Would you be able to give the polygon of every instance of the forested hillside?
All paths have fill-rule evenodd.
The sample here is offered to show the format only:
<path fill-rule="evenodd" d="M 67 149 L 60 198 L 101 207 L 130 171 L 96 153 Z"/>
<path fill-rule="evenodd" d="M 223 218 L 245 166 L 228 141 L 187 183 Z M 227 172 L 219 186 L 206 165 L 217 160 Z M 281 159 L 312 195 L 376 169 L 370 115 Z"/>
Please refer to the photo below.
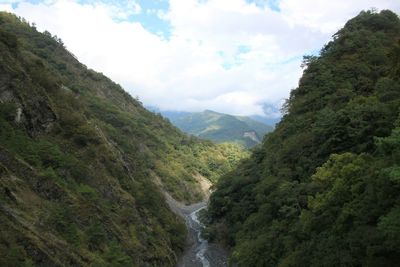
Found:
<path fill-rule="evenodd" d="M 266 137 L 262 147 L 256 150 L 250 158 L 242 163 L 238 169 L 228 174 L 218 183 L 216 192 L 212 195 L 208 214 L 209 226 L 206 233 L 209 237 L 225 242 L 232 250 L 232 260 L 241 266 L 398 266 L 400 259 L 400 45 L 400 22 L 397 15 L 388 10 L 377 13 L 370 11 L 362 12 L 346 24 L 321 51 L 319 56 L 304 56 L 304 72 L 297 89 L 293 90 L 284 108 L 284 117 L 273 132 Z"/>
<path fill-rule="evenodd" d="M 160 116 L 148 111 L 119 86 L 101 74 L 87 68 L 65 49 L 61 40 L 47 32 L 42 34 L 24 20 L 3 12 L 0 16 L 0 260 L 0 266 L 174 266 L 178 256 L 184 245 L 186 230 L 184 224 L 167 208 L 160 186 L 178 200 L 189 202 L 199 201 L 204 197 L 198 180 L 207 179 L 214 181 L 222 174 L 230 170 L 245 154 L 235 145 L 217 146 L 209 142 L 188 137 Z"/>
<path fill-rule="evenodd" d="M 273 130 L 273 127 L 257 121 L 245 116 L 235 116 L 216 112 L 210 110 L 206 110 L 202 112 L 184 113 L 180 116 L 170 116 L 166 115 L 171 121 L 175 125 L 183 131 L 203 139 L 211 140 L 218 143 L 222 143 L 226 142 L 239 144 L 247 148 L 250 148 L 260 144 L 265 134 Z"/>

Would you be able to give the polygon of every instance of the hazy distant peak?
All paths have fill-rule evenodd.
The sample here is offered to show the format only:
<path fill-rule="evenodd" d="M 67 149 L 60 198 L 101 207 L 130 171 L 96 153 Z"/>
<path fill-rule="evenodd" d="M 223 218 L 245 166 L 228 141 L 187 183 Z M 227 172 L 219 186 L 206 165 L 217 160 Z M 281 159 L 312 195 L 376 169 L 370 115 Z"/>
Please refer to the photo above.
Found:
<path fill-rule="evenodd" d="M 201 138 L 208 139 L 219 143 L 228 142 L 238 143 L 246 147 L 252 147 L 260 143 L 264 135 L 268 132 L 272 131 L 273 127 L 269 125 L 246 116 L 238 116 L 216 112 L 208 109 L 202 112 L 184 113 L 180 114 L 167 112 L 162 112 L 163 115 L 168 118 L 180 129 L 189 134 L 197 136 Z"/>

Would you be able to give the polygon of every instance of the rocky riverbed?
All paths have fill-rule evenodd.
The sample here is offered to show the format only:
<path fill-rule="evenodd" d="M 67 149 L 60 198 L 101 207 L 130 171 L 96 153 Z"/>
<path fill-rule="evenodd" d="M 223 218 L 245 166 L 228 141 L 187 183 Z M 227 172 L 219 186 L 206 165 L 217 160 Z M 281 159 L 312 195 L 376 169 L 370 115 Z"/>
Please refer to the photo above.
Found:
<path fill-rule="evenodd" d="M 184 219 L 188 230 L 188 237 L 186 243 L 186 249 L 178 261 L 177 267 L 221 267 L 228 266 L 228 260 L 227 253 L 220 245 L 209 242 L 201 237 L 201 231 L 202 225 L 198 218 L 198 213 L 203 209 L 207 207 L 207 202 L 201 202 L 190 205 L 185 205 L 175 200 L 166 193 L 166 199 L 168 204 L 173 211 Z"/>

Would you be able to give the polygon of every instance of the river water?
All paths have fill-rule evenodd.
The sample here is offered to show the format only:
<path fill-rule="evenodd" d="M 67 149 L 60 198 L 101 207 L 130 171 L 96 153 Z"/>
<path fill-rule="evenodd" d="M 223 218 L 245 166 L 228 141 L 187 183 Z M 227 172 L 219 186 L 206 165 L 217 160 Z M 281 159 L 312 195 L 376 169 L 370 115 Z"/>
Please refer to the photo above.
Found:
<path fill-rule="evenodd" d="M 228 266 L 227 261 L 227 253 L 222 247 L 217 244 L 210 243 L 206 240 L 201 237 L 201 233 L 202 225 L 198 218 L 198 215 L 200 211 L 206 208 L 206 203 L 200 203 L 202 204 L 197 206 L 195 204 L 194 208 L 185 210 L 183 213 L 186 224 L 188 228 L 188 236 L 187 245 L 186 249 L 178 262 L 177 267 L 223 267 Z"/>
<path fill-rule="evenodd" d="M 198 218 L 198 213 L 207 207 L 207 202 L 205 201 L 189 205 L 185 205 L 182 203 L 175 200 L 171 195 L 164 191 L 165 198 L 168 205 L 172 211 L 184 219 L 188 230 L 188 234 L 186 242 L 186 248 L 178 260 L 177 267 L 224 267 L 228 266 L 228 255 L 225 249 L 221 246 L 219 244 L 211 243 L 201 237 L 201 233 L 202 225 Z"/>

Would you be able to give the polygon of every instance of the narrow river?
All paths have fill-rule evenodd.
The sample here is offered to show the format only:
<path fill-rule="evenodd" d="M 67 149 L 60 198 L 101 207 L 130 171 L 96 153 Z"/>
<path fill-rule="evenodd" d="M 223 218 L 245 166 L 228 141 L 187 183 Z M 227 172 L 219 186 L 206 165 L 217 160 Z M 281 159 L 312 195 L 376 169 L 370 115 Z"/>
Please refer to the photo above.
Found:
<path fill-rule="evenodd" d="M 185 222 L 188 229 L 188 237 L 186 243 L 186 249 L 178 261 L 177 267 L 224 267 L 228 266 L 228 260 L 227 253 L 220 245 L 209 242 L 201 237 L 201 231 L 202 225 L 198 218 L 198 213 L 207 207 L 207 202 L 201 202 L 190 205 L 185 205 L 175 200 L 166 193 L 166 200 L 172 211 L 173 211 L 180 216 L 185 219 Z"/>
<path fill-rule="evenodd" d="M 201 231 L 202 225 L 198 218 L 198 214 L 202 209 L 206 208 L 206 204 L 202 202 L 202 205 L 184 216 L 188 230 L 188 235 L 187 247 L 180 259 L 178 263 L 177 267 L 220 267 L 227 266 L 227 256 L 226 252 L 223 248 L 216 244 L 211 244 L 206 240 L 201 237 Z"/>

